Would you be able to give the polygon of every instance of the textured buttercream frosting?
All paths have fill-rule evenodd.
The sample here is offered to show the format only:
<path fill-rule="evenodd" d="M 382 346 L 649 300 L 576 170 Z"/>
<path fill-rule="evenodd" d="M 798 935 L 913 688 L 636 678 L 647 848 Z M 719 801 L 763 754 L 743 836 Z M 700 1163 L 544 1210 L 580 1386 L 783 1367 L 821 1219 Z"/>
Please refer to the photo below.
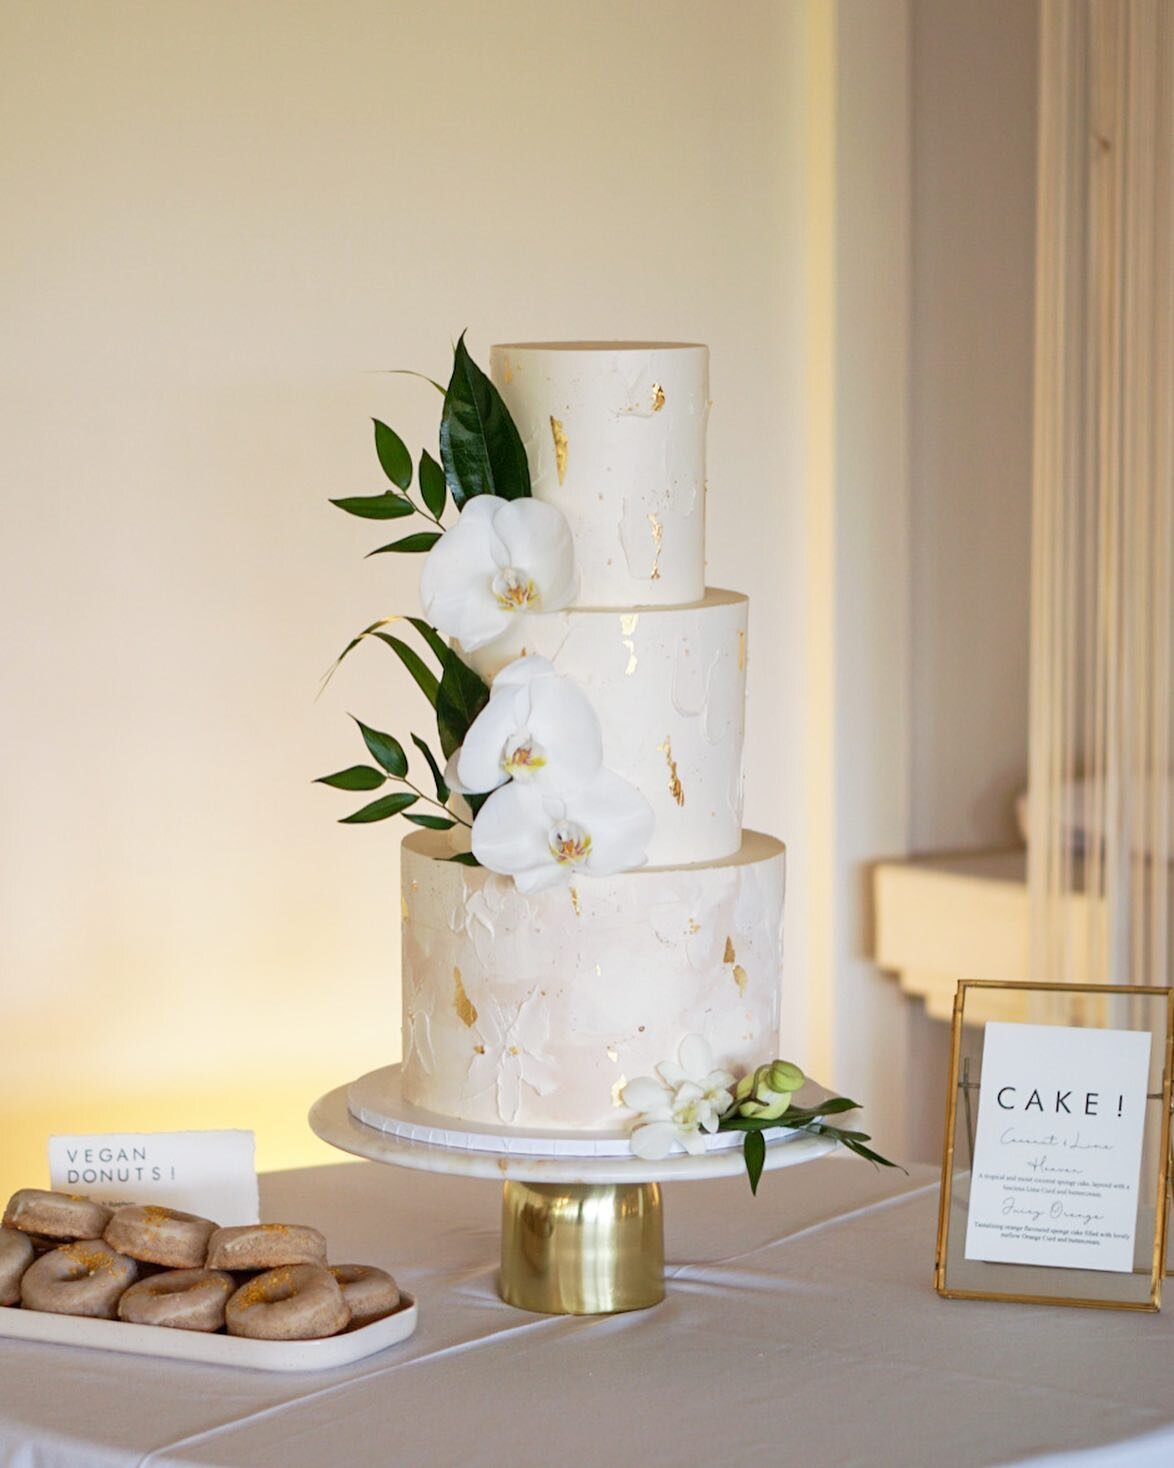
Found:
<path fill-rule="evenodd" d="M 601 722 L 605 765 L 638 788 L 653 806 L 656 827 L 647 852 L 650 865 L 684 864 L 723 858 L 737 851 L 741 840 L 747 601 L 743 595 L 713 589 L 695 606 L 642 608 L 628 612 L 576 608 L 516 618 L 509 632 L 486 648 L 465 656 L 487 681 L 522 652 L 547 656 L 560 674 L 571 676 L 587 693 Z"/>
<path fill-rule="evenodd" d="M 571 526 L 581 581 L 578 602 L 582 606 L 615 607 L 696 602 L 704 593 L 705 444 L 708 413 L 708 348 L 693 343 L 525 343 L 494 346 L 490 353 L 491 374 L 519 430 L 530 463 L 533 496 L 558 506 Z"/>
<path fill-rule="evenodd" d="M 781 842 L 747 831 L 738 855 L 707 865 L 647 868 L 524 896 L 508 878 L 444 859 L 450 850 L 442 837 L 422 831 L 404 839 L 402 853 L 404 1045 L 403 1094 L 406 1101 L 436 1113 L 485 1124 L 573 1129 L 615 1129 L 633 1119 L 619 1099 L 624 1082 L 676 1057 L 683 1036 L 700 1032 L 710 1043 L 717 1063 L 741 1073 L 775 1051 L 779 1014 L 785 857 Z"/>

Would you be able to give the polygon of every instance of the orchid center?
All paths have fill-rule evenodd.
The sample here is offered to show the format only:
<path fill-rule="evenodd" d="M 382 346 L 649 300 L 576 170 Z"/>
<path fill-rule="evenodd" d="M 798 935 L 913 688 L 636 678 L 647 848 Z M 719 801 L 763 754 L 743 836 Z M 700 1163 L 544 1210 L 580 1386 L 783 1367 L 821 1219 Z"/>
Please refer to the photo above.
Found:
<path fill-rule="evenodd" d="M 556 862 L 561 865 L 578 864 L 585 861 L 591 850 L 591 835 L 574 822 L 564 820 L 552 828 L 549 837 L 549 849 Z"/>
<path fill-rule="evenodd" d="M 547 761 L 544 750 L 527 730 L 512 736 L 506 743 L 503 756 L 502 765 L 506 773 L 515 779 L 526 779 L 546 765 Z"/>
<path fill-rule="evenodd" d="M 536 607 L 539 601 L 539 593 L 532 578 L 523 571 L 513 567 L 506 567 L 495 576 L 492 583 L 492 590 L 499 606 L 505 611 L 525 611 Z"/>

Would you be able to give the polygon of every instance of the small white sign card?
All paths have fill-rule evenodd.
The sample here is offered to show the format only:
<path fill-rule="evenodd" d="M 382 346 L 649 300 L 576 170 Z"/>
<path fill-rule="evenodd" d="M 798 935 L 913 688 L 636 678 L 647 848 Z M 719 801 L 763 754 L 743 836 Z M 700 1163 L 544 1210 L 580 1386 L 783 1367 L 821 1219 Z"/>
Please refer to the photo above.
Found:
<path fill-rule="evenodd" d="M 244 1130 L 199 1131 L 51 1136 L 49 1140 L 50 1185 L 53 1189 L 88 1196 L 106 1204 L 142 1203 L 163 1205 L 203 1216 L 226 1226 L 258 1222 L 259 1212 L 254 1132 Z"/>
<path fill-rule="evenodd" d="M 973 1260 L 1129 1273 L 1133 1265 L 1151 1038 L 1150 1032 L 991 1022 L 985 1027 L 981 1086 L 973 1160 L 965 1258 Z"/>

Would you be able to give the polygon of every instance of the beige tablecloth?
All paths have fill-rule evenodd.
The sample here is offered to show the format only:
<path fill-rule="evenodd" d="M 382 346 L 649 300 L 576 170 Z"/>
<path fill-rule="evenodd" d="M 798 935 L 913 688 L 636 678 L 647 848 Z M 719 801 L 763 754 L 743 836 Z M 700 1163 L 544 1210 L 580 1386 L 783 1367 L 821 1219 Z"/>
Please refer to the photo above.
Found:
<path fill-rule="evenodd" d="M 534 1317 L 504 1306 L 495 1293 L 500 1195 L 494 1184 L 358 1164 L 271 1175 L 261 1180 L 264 1217 L 316 1223 L 328 1233 L 334 1256 L 388 1265 L 420 1301 L 420 1328 L 408 1342 L 353 1366 L 296 1378 L 0 1341 L 0 1464 L 7 1468 L 102 1468 L 134 1464 L 293 1468 L 345 1465 L 660 1465 L 945 1468 L 1012 1463 L 1058 1451 L 1062 1462 L 1115 1464 L 1174 1465 L 1174 1317 L 939 1300 L 931 1288 L 937 1185 L 931 1170 L 885 1174 L 854 1158 L 831 1159 L 767 1175 L 755 1201 L 741 1178 L 665 1188 L 669 1298 L 655 1310 L 604 1318 Z"/>

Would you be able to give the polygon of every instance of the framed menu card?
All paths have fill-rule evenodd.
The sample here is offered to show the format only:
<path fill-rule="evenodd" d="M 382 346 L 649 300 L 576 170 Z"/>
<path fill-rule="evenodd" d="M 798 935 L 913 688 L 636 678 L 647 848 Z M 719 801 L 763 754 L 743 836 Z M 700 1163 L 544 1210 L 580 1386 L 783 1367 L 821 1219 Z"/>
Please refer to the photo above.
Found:
<path fill-rule="evenodd" d="M 955 1000 L 935 1283 L 943 1296 L 1145 1310 L 1158 1310 L 1165 1267 L 1170 1182 L 1172 1071 L 1174 1064 L 1174 990 L 1156 987 L 974 983 L 960 982 Z"/>

